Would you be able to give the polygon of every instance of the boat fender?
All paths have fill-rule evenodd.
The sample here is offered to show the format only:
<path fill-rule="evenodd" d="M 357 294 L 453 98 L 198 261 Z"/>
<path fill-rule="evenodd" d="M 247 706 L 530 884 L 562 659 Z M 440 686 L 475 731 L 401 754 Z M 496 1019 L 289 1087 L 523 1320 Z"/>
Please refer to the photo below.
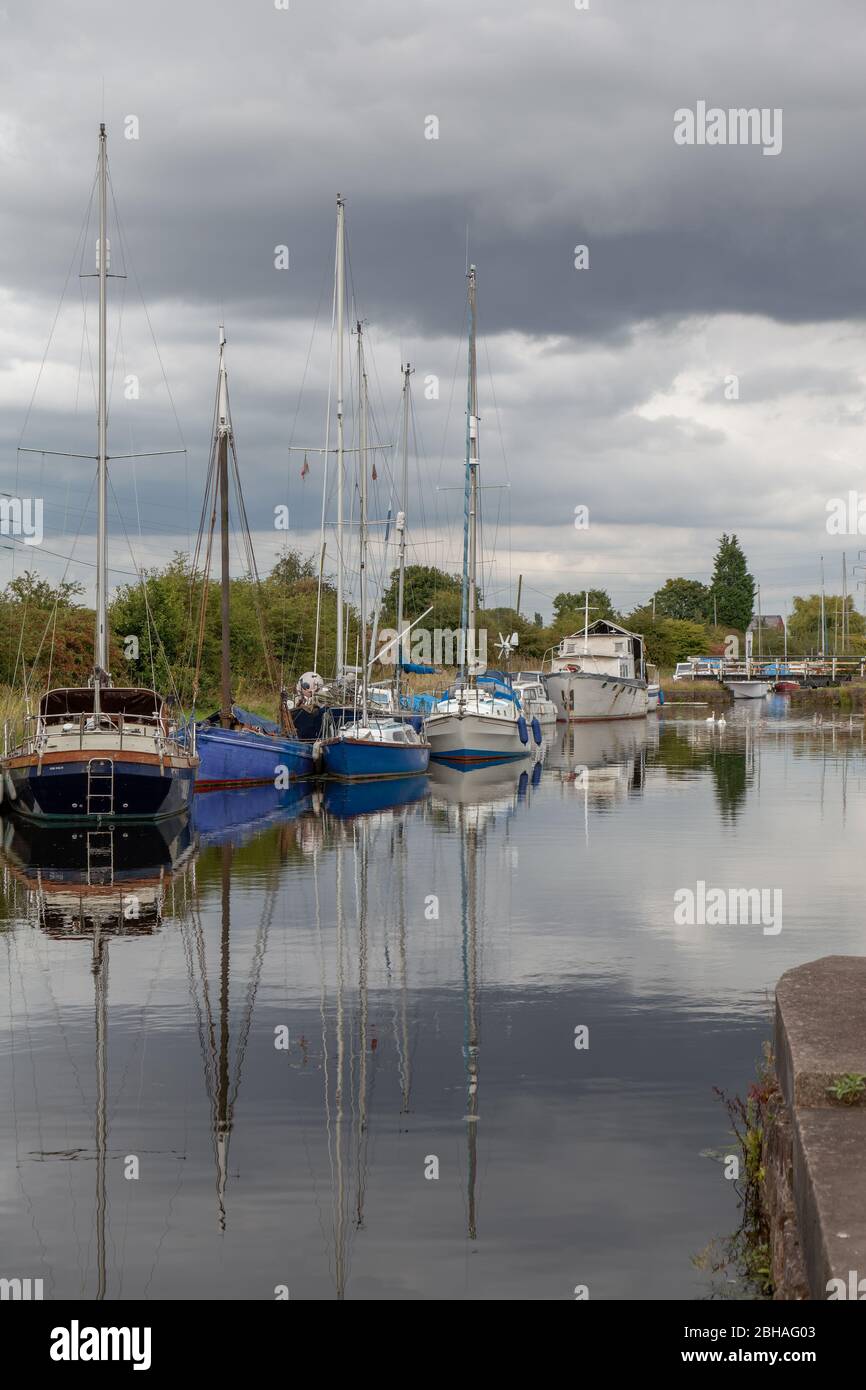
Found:
<path fill-rule="evenodd" d="M 525 719 L 523 715 L 519 715 L 517 722 L 517 725 L 521 743 L 525 745 L 528 743 L 529 735 Z"/>
<path fill-rule="evenodd" d="M 659 705 L 663 705 L 665 700 L 664 692 L 660 690 L 658 697 L 658 701 Z"/>
<path fill-rule="evenodd" d="M 17 798 L 17 793 L 10 775 L 8 772 L 5 772 L 3 778 L 6 794 L 10 802 L 14 802 Z"/>
<path fill-rule="evenodd" d="M 542 732 L 540 723 L 537 717 L 533 717 L 531 723 L 531 728 L 536 745 L 540 746 L 542 742 Z"/>
<path fill-rule="evenodd" d="M 318 740 L 313 743 L 312 755 L 314 763 L 317 767 L 320 762 L 322 755 L 322 750 L 323 746 L 321 740 Z"/>

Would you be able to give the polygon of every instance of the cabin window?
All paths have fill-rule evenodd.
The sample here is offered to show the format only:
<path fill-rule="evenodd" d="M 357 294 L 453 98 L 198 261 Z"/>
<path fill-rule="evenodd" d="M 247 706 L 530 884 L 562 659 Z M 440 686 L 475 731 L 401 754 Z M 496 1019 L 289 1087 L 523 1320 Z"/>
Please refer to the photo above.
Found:
<path fill-rule="evenodd" d="M 626 643 L 623 641 L 616 641 L 614 648 L 616 653 L 621 653 L 626 651 L 627 649 Z"/>
<path fill-rule="evenodd" d="M 620 659 L 619 666 L 619 675 L 623 678 L 627 678 L 629 674 L 628 661 Z"/>

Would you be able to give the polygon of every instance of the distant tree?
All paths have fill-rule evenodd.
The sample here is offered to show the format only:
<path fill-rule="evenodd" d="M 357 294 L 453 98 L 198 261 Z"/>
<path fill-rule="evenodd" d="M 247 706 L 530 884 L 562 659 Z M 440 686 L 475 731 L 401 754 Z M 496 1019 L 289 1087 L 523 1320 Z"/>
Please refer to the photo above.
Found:
<path fill-rule="evenodd" d="M 416 618 L 427 609 L 433 607 L 424 622 L 425 627 L 456 628 L 460 625 L 462 585 L 462 579 L 433 566 L 411 565 L 406 567 L 404 581 L 404 616 L 409 619 Z M 393 626 L 396 618 L 399 572 L 394 570 L 382 597 L 382 626 Z M 483 599 L 479 592 L 478 605 L 482 605 Z"/>
<path fill-rule="evenodd" d="M 5 597 L 9 602 L 26 603 L 40 609 L 49 609 L 55 606 L 60 609 L 67 609 L 72 606 L 73 600 L 84 592 L 84 585 L 76 581 L 61 581 L 56 587 L 30 570 L 10 581 L 5 590 Z"/>
<path fill-rule="evenodd" d="M 533 625 L 538 628 L 543 628 L 544 624 L 542 614 L 536 611 L 533 618 Z"/>
<path fill-rule="evenodd" d="M 813 594 L 807 597 L 794 596 L 792 613 L 788 623 L 788 650 L 793 655 L 805 655 L 816 654 L 821 651 L 821 594 Z M 825 654 L 832 654 L 835 648 L 842 655 L 841 633 L 843 605 L 842 596 L 829 594 L 824 597 L 825 625 Z M 855 609 L 852 596 L 847 595 L 847 627 L 851 637 L 847 645 L 849 651 L 859 654 L 866 650 L 866 624 L 862 615 Z"/>
<path fill-rule="evenodd" d="M 710 585 L 709 599 L 711 611 L 714 598 L 718 623 L 743 631 L 748 625 L 752 616 L 755 590 L 755 580 L 748 571 L 746 558 L 736 535 L 723 534 L 720 538 Z"/>
<path fill-rule="evenodd" d="M 581 627 L 585 616 L 586 591 L 579 591 L 575 593 L 561 592 L 553 599 L 554 627 L 560 627 L 568 615 L 579 615 Z M 616 615 L 612 601 L 608 593 L 602 589 L 589 589 L 590 622 L 603 618 L 615 619 Z"/>
<path fill-rule="evenodd" d="M 675 619 L 705 622 L 712 616 L 712 605 L 709 588 L 699 581 L 683 578 L 668 578 L 655 595 L 656 615 Z"/>
<path fill-rule="evenodd" d="M 478 628 L 487 632 L 487 661 L 489 666 L 496 667 L 507 663 L 497 649 L 499 638 L 509 638 L 516 632 L 518 636 L 518 645 L 510 660 L 510 667 L 525 666 L 529 659 L 541 658 L 548 644 L 544 641 L 543 631 L 509 607 L 479 611 Z"/>
<path fill-rule="evenodd" d="M 690 656 L 708 653 L 709 631 L 706 625 L 688 620 L 680 620 L 657 615 L 653 618 L 651 606 L 644 606 L 634 611 L 624 619 L 624 625 L 633 631 L 642 635 L 645 639 L 647 660 L 665 670 L 670 670 L 679 662 Z"/>

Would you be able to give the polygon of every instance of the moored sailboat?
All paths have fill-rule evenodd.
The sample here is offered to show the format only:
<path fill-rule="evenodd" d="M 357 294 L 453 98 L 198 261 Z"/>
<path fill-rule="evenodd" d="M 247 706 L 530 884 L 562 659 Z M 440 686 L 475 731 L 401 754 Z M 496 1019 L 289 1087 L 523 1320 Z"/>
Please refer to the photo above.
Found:
<path fill-rule="evenodd" d="M 444 758 L 453 763 L 468 766 L 490 761 L 497 762 L 528 757 L 530 736 L 518 696 L 507 681 L 492 678 L 485 683 L 474 657 L 477 611 L 477 567 L 479 438 L 478 429 L 476 339 L 476 270 L 473 264 L 468 273 L 469 349 L 464 526 L 464 554 L 461 620 L 464 642 L 463 662 L 454 689 L 436 703 L 426 725 L 433 759 Z"/>
<path fill-rule="evenodd" d="M 49 689 L 40 700 L 37 712 L 26 715 L 22 740 L 10 747 L 8 728 L 4 729 L 3 790 L 10 810 L 38 819 L 99 821 L 149 819 L 174 815 L 188 807 L 197 763 L 194 740 L 186 747 L 180 738 L 169 704 L 152 688 L 114 688 L 109 671 L 107 604 L 107 498 L 108 474 L 107 293 L 109 246 L 107 235 L 107 153 L 105 124 L 100 125 L 98 153 L 99 233 L 97 245 L 97 276 L 99 284 L 99 351 L 97 421 L 97 489 L 96 606 L 93 672 L 87 687 Z"/>
<path fill-rule="evenodd" d="M 220 518 L 221 587 L 221 702 L 219 711 L 197 725 L 196 740 L 200 761 L 196 784 L 198 790 L 247 786 L 269 783 L 276 785 L 313 775 L 316 763 L 314 741 L 297 737 L 283 691 L 280 696 L 281 725 L 233 704 L 230 656 L 229 485 L 229 454 L 233 463 L 241 522 L 246 522 L 230 412 L 225 354 L 226 337 L 221 327 L 216 421 L 213 436 L 211 458 L 205 501 L 210 503 L 211 528 L 208 535 L 194 695 L 197 691 L 198 671 L 203 636 L 212 540 L 218 503 Z M 256 569 L 248 531 L 246 536 L 251 568 Z"/>
<path fill-rule="evenodd" d="M 360 637 L 362 649 L 360 680 L 360 706 L 353 720 L 343 722 L 332 737 L 324 742 L 322 752 L 323 767 L 327 776 L 343 780 L 376 780 L 388 778 L 417 776 L 426 773 L 430 757 L 430 745 L 414 721 L 372 711 L 369 700 L 369 663 L 367 649 L 368 596 L 367 571 L 367 428 L 368 416 L 367 377 L 364 363 L 362 323 L 356 324 L 358 343 L 358 377 L 360 393 L 360 438 L 359 442 L 360 518 L 359 543 L 360 567 Z M 342 305 L 343 254 L 338 238 L 337 274 L 338 278 L 337 304 Z M 404 376 L 404 421 L 408 406 L 408 368 Z M 404 427 L 404 478 L 405 470 L 406 431 Z M 402 642 L 397 665 L 399 670 L 402 659 Z M 401 576 L 405 557 L 401 549 Z M 342 350 L 341 334 L 338 352 Z"/>

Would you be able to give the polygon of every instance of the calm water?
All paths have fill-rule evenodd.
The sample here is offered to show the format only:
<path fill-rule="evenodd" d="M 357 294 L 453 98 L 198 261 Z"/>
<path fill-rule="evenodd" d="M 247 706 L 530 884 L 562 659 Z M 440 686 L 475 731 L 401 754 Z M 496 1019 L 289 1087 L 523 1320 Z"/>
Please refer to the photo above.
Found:
<path fill-rule="evenodd" d="M 730 710 L 724 731 L 705 725 L 706 709 L 682 707 L 645 723 L 557 731 L 531 773 L 435 774 L 429 781 L 353 791 L 301 787 L 277 803 L 269 791 L 199 799 L 195 826 L 168 826 L 162 835 L 119 832 L 93 840 L 56 832 L 37 842 L 5 822 L 0 997 L 0 1206 L 3 1276 L 43 1277 L 46 1298 L 271 1299 L 285 1285 L 292 1299 L 567 1299 L 584 1283 L 593 1299 L 706 1297 L 711 1285 L 693 1257 L 738 1226 L 737 1196 L 712 1153 L 731 1149 L 726 1115 L 712 1087 L 745 1094 L 770 1028 L 772 987 L 786 967 L 827 953 L 863 953 L 866 936 L 862 899 L 866 756 L 861 722 L 794 720 L 779 699 Z M 782 888 L 784 927 L 676 925 L 673 894 L 702 880 L 709 886 Z M 589 1048 L 574 1047 L 579 1027 L 589 1028 Z"/>

